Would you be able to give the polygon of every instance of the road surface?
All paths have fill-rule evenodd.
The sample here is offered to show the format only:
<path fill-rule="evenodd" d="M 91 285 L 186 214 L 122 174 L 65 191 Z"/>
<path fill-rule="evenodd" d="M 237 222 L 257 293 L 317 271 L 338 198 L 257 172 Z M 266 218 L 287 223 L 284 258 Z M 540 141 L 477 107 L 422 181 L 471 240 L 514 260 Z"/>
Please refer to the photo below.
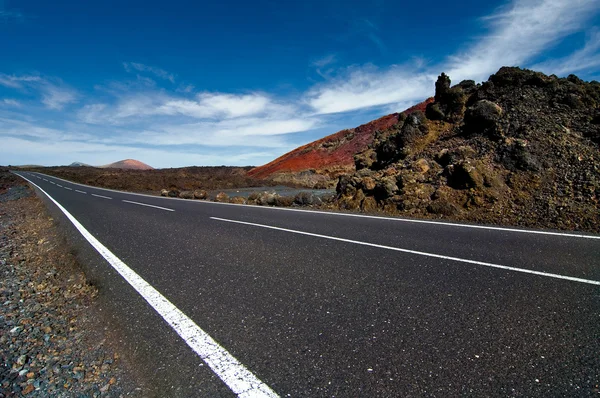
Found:
<path fill-rule="evenodd" d="M 18 172 L 51 198 L 46 201 L 71 229 L 72 242 L 89 264 L 89 278 L 100 287 L 111 328 L 117 329 L 142 375 L 149 379 L 155 396 L 395 397 L 400 396 L 598 396 L 600 380 L 600 235 L 527 230 L 262 207 L 162 198 L 95 188 L 36 173 Z"/>

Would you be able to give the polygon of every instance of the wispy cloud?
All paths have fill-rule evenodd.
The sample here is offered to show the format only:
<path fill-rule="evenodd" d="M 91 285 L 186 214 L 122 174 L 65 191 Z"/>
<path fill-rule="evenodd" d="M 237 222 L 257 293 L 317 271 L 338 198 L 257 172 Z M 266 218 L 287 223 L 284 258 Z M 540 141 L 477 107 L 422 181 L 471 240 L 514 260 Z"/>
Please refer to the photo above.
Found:
<path fill-rule="evenodd" d="M 0 0 L 0 22 L 5 21 L 23 21 L 25 18 L 24 14 L 20 10 L 14 9 L 9 9 L 6 5 L 5 0 Z"/>
<path fill-rule="evenodd" d="M 333 64 L 338 61 L 337 60 L 337 55 L 335 54 L 328 54 L 311 62 L 311 65 L 318 68 L 322 68 L 329 65 Z"/>
<path fill-rule="evenodd" d="M 24 84 L 35 82 L 39 82 L 42 80 L 40 76 L 30 75 L 25 75 L 21 76 L 1 74 L 0 72 L 0 85 L 11 88 L 22 88 Z"/>
<path fill-rule="evenodd" d="M 46 84 L 43 88 L 42 103 L 46 105 L 47 108 L 55 110 L 62 110 L 65 105 L 75 102 L 77 98 L 76 94 L 73 90 L 62 87 L 56 86 L 52 84 Z"/>
<path fill-rule="evenodd" d="M 76 91 L 67 86 L 59 79 L 54 78 L 50 79 L 42 77 L 38 75 L 23 75 L 19 76 L 13 75 L 0 74 L 0 85 L 23 92 L 32 93 L 40 95 L 40 100 L 47 108 L 55 110 L 62 110 L 65 105 L 76 101 L 78 97 Z"/>
<path fill-rule="evenodd" d="M 594 29 L 591 33 L 583 48 L 580 49 L 567 56 L 539 63 L 531 67 L 535 70 L 539 70 L 546 73 L 550 73 L 559 75 L 563 75 L 585 71 L 596 70 L 600 67 L 600 30 Z"/>
<path fill-rule="evenodd" d="M 123 65 L 127 72 L 134 72 L 132 71 L 145 72 L 150 73 L 158 77 L 163 79 L 168 80 L 172 83 L 176 82 L 175 81 L 175 75 L 157 67 L 144 65 L 144 64 L 132 62 L 124 62 Z"/>
<path fill-rule="evenodd" d="M 316 86 L 306 94 L 306 103 L 319 114 L 338 113 L 365 108 L 409 101 L 418 101 L 431 92 L 436 76 L 405 66 L 394 66 L 385 70 L 381 70 L 372 66 L 349 68 L 347 72 L 343 73 L 336 79 L 325 84 Z"/>
<path fill-rule="evenodd" d="M 21 107 L 22 105 L 20 102 L 14 99 L 3 99 L 1 103 L 8 106 L 15 107 Z"/>

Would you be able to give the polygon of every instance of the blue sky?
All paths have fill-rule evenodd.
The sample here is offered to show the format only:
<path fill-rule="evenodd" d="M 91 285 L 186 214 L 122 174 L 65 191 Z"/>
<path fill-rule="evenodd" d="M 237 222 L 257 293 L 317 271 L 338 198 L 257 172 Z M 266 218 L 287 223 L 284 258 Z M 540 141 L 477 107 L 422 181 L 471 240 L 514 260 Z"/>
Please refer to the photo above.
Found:
<path fill-rule="evenodd" d="M 157 167 L 178 167 L 194 165 L 261 165 L 296 147 L 335 132 L 408 107 L 433 95 L 435 78 L 444 70 L 455 84 L 464 79 L 484 80 L 504 65 L 526 67 L 563 76 L 573 73 L 586 80 L 600 80 L 600 0 L 430 1 L 413 3 L 386 0 L 218 1 L 94 1 L 0 0 L 0 141 L 2 145 L 0 164 L 30 164 L 57 165 L 80 161 L 96 166 L 131 157 Z"/>

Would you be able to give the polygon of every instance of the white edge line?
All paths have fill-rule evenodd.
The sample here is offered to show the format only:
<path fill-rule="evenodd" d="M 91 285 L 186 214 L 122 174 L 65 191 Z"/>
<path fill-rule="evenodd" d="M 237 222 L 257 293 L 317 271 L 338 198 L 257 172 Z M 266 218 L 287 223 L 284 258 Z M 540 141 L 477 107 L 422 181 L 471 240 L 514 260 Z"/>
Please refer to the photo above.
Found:
<path fill-rule="evenodd" d="M 117 190 L 91 186 L 63 179 L 58 177 L 41 174 L 59 180 L 84 187 L 118 193 L 167 200 L 176 200 L 190 203 L 214 205 L 235 206 L 241 206 L 256 209 L 261 209 L 281 211 L 302 212 L 334 216 L 340 216 L 381 220 L 410 223 L 438 225 L 442 226 L 479 229 L 497 231 L 534 234 L 574 238 L 593 239 L 600 240 L 600 235 L 589 235 L 578 233 L 569 233 L 524 229 L 505 227 L 501 227 L 450 222 L 416 219 L 411 219 L 396 217 L 376 216 L 370 215 L 334 212 L 314 210 L 250 205 L 217 202 L 166 197 Z"/>
<path fill-rule="evenodd" d="M 123 202 L 133 204 L 149 207 L 155 208 L 168 211 L 174 212 L 175 210 L 173 209 L 157 206 L 143 203 L 126 200 L 122 200 Z"/>
<path fill-rule="evenodd" d="M 110 200 L 114 199 L 112 197 L 102 196 L 104 195 L 93 194 L 92 192 L 91 196 L 107 199 L 112 199 Z"/>
<path fill-rule="evenodd" d="M 99 241 L 73 216 L 61 205 L 40 187 L 25 177 L 22 177 L 38 188 L 43 193 L 58 207 L 92 246 L 150 305 L 202 359 L 213 371 L 234 393 L 243 398 L 257 397 L 278 397 L 278 395 L 252 373 L 234 357 L 158 291 L 130 268 Z"/>
<path fill-rule="evenodd" d="M 324 235 L 301 231 L 278 227 L 261 224 L 214 217 L 210 217 L 211 219 L 225 222 L 234 223 L 270 229 L 310 236 L 338 241 L 372 247 L 430 257 L 484 266 L 506 270 L 543 276 L 583 283 L 595 285 L 600 285 L 600 281 L 591 280 L 532 270 L 519 268 L 484 262 L 424 252 L 371 243 Z"/>

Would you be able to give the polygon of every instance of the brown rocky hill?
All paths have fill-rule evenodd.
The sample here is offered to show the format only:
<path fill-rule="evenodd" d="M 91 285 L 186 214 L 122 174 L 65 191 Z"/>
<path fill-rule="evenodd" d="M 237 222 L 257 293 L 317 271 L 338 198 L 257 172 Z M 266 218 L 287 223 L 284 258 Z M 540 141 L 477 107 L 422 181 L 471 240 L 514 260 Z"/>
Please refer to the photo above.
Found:
<path fill-rule="evenodd" d="M 252 169 L 247 175 L 263 179 L 267 178 L 279 183 L 296 184 L 313 187 L 335 186 L 335 181 L 338 176 L 355 171 L 354 155 L 365 150 L 373 142 L 376 132 L 386 130 L 397 123 L 401 114 L 394 113 L 355 128 L 343 130 L 298 148 L 280 157 L 265 165 Z M 418 110 L 424 111 L 427 104 L 433 101 L 432 98 L 401 113 L 406 115 Z"/>
<path fill-rule="evenodd" d="M 564 229 L 576 229 L 598 232 L 600 228 L 598 201 L 600 196 L 600 83 L 595 81 L 587 83 L 572 75 L 562 78 L 513 67 L 504 67 L 482 84 L 466 80 L 451 88 L 449 77 L 442 73 L 436 84 L 435 99 L 425 110 L 399 116 L 398 122 L 378 132 L 368 148 L 354 156 L 356 171 L 340 177 L 337 186 L 337 207 L 367 211 L 381 210 L 402 215 Z"/>
<path fill-rule="evenodd" d="M 103 166 L 99 166 L 102 168 L 119 169 L 142 170 L 153 170 L 154 168 L 140 161 L 132 159 L 127 159 L 119 161 Z"/>

